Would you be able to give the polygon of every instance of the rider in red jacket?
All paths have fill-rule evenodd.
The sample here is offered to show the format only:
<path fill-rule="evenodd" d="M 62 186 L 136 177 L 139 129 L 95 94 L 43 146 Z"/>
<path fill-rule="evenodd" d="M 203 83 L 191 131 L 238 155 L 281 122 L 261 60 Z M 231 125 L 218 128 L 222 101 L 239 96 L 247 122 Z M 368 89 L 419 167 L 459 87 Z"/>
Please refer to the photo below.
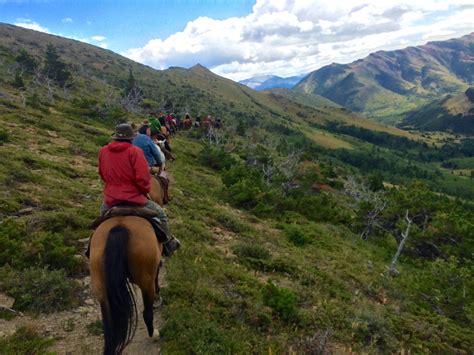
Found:
<path fill-rule="evenodd" d="M 105 183 L 104 194 L 105 200 L 105 204 L 108 208 L 121 203 L 131 203 L 139 205 L 144 205 L 148 202 L 146 196 L 150 190 L 150 176 L 148 164 L 145 158 L 143 150 L 125 141 L 114 141 L 101 149 L 99 156 L 99 173 L 102 179 Z"/>
<path fill-rule="evenodd" d="M 165 256 L 169 256 L 180 246 L 180 242 L 170 234 L 168 223 L 168 219 L 164 211 L 161 206 L 147 198 L 151 185 L 150 181 L 151 177 L 149 170 L 148 163 L 142 149 L 131 144 L 136 134 L 130 124 L 118 124 L 114 137 L 114 141 L 101 149 L 99 155 L 99 173 L 102 179 L 105 183 L 104 191 L 104 203 L 100 211 L 104 213 L 113 206 L 120 204 L 132 204 L 151 209 L 157 212 L 162 228 L 167 236 L 168 240 L 163 244 Z"/>

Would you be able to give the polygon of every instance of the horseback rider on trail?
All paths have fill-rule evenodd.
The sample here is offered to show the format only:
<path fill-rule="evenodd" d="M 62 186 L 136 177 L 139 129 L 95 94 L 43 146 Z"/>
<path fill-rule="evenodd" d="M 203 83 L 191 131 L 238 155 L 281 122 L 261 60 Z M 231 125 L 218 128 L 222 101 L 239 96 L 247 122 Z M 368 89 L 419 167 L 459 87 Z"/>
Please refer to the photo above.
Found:
<path fill-rule="evenodd" d="M 102 214 L 114 206 L 122 204 L 134 205 L 151 209 L 156 211 L 161 223 L 162 228 L 167 237 L 167 241 L 163 243 L 163 254 L 170 257 L 180 246 L 180 242 L 171 235 L 168 224 L 168 219 L 163 209 L 156 203 L 147 199 L 147 195 L 150 191 L 151 183 L 151 177 L 149 169 L 150 164 L 161 166 L 160 155 L 158 151 L 151 153 L 152 149 L 145 151 L 139 147 L 132 144 L 136 134 L 131 125 L 126 123 L 117 125 L 115 130 L 114 141 L 101 149 L 99 155 L 99 173 L 105 184 L 104 191 L 104 202 L 101 208 Z M 137 142 L 144 142 L 144 146 L 148 147 L 148 141 L 145 141 L 143 137 L 147 138 L 151 142 L 150 145 L 156 147 L 148 136 L 141 134 L 137 138 Z M 147 160 L 151 158 L 155 160 Z"/>

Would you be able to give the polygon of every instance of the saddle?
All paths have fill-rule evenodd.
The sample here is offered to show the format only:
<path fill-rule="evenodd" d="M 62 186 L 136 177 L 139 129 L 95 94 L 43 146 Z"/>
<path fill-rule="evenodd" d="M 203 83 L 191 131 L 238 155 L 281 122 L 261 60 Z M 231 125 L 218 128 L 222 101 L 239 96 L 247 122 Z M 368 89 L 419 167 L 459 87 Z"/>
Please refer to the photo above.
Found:
<path fill-rule="evenodd" d="M 90 226 L 90 229 L 94 230 L 104 221 L 113 217 L 124 216 L 136 216 L 141 217 L 147 220 L 152 226 L 156 235 L 158 242 L 162 244 L 168 241 L 166 234 L 163 230 L 161 226 L 161 222 L 158 217 L 157 213 L 153 210 L 143 207 L 139 207 L 132 205 L 118 205 L 111 208 L 101 215 L 94 220 Z M 90 248 L 90 240 L 85 254 L 87 258 L 89 258 Z"/>

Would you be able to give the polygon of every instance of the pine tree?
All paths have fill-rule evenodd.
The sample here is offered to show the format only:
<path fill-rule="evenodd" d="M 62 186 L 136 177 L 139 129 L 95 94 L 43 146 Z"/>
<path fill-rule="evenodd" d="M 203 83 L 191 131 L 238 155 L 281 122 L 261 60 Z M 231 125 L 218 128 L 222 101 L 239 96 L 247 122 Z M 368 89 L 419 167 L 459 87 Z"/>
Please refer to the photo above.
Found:
<path fill-rule="evenodd" d="M 21 69 L 24 73 L 30 74 L 34 74 L 36 69 L 38 65 L 37 61 L 24 49 L 21 49 L 19 53 L 15 59 L 18 64 L 20 65 Z"/>
<path fill-rule="evenodd" d="M 58 54 L 55 45 L 49 44 L 46 51 L 45 56 L 45 60 L 43 72 L 46 76 L 54 81 L 58 84 L 64 86 L 71 76 L 71 74 L 67 67 L 65 63 L 61 61 L 59 54 Z"/>
<path fill-rule="evenodd" d="M 140 105 L 143 100 L 143 94 L 141 89 L 140 89 L 134 76 L 131 68 L 129 68 L 129 76 L 126 84 L 121 102 L 122 106 L 128 111 L 137 113 L 141 110 Z"/>
<path fill-rule="evenodd" d="M 137 81 L 134 76 L 131 68 L 129 68 L 129 75 L 125 89 L 124 96 L 130 96 L 128 95 L 138 96 L 142 96 L 142 91 L 139 87 Z"/>
<path fill-rule="evenodd" d="M 12 86 L 14 86 L 16 88 L 20 89 L 25 87 L 25 83 L 24 82 L 21 74 L 21 70 L 17 70 L 15 73 L 15 77 L 13 83 L 12 81 Z"/>

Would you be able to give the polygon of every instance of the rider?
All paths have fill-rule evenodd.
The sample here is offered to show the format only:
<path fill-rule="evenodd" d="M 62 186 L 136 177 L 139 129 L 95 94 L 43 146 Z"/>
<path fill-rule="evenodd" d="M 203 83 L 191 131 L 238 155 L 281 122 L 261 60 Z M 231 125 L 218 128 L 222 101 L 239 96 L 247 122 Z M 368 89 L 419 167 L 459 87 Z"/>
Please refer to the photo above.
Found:
<path fill-rule="evenodd" d="M 140 148 L 144 151 L 145 157 L 147 161 L 150 168 L 157 167 L 161 168 L 163 164 L 160 153 L 157 146 L 150 137 L 154 131 L 154 127 L 150 131 L 150 136 L 143 134 L 140 131 L 133 140 L 132 144 Z"/>
<path fill-rule="evenodd" d="M 136 135 L 131 125 L 124 123 L 116 126 L 115 133 L 113 137 L 113 141 L 101 149 L 99 155 L 99 173 L 102 179 L 105 183 L 104 191 L 104 202 L 101 208 L 102 214 L 114 206 L 125 203 L 148 208 L 156 211 L 160 220 L 162 228 L 166 235 L 167 241 L 163 243 L 163 254 L 170 257 L 180 246 L 180 242 L 171 235 L 168 224 L 168 219 L 162 208 L 156 203 L 147 199 L 147 194 L 149 193 L 151 185 L 150 180 L 151 178 L 147 161 L 144 154 L 143 150 L 133 145 L 132 142 Z"/>

